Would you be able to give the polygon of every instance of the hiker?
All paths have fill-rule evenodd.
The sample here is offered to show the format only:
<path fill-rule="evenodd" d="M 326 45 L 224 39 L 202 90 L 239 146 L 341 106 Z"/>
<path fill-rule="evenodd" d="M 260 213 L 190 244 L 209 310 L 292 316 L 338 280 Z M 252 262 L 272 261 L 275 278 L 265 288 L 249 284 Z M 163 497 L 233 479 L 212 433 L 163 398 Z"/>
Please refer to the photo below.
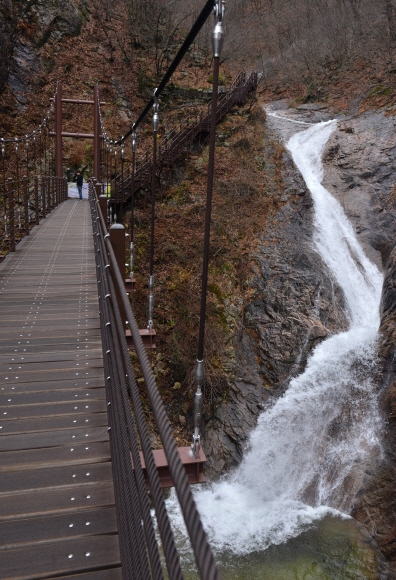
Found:
<path fill-rule="evenodd" d="M 79 199 L 82 199 L 82 194 L 83 178 L 82 174 L 78 171 L 76 175 L 77 175 L 76 182 L 77 187 L 79 195 Z"/>

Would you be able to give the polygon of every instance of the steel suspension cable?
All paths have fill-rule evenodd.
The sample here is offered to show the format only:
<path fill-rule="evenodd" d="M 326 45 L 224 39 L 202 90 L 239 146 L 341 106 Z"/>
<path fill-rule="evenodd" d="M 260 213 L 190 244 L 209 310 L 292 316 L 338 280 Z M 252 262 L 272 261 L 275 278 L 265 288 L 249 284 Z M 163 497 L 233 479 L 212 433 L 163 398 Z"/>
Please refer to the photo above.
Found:
<path fill-rule="evenodd" d="M 203 401 L 203 397 L 202 388 L 205 381 L 204 348 L 206 314 L 210 237 L 212 205 L 215 153 L 215 144 L 217 117 L 218 84 L 220 57 L 224 38 L 223 24 L 224 12 L 224 2 L 221 0 L 216 0 L 215 25 L 212 38 L 214 62 L 210 128 L 208 169 L 207 178 L 207 194 L 205 220 L 204 247 L 203 259 L 200 316 L 198 348 L 197 359 L 194 375 L 196 390 L 194 401 L 194 429 L 192 439 L 191 450 L 195 457 L 199 457 L 200 445 L 200 429 Z"/>
<path fill-rule="evenodd" d="M 127 139 L 139 126 L 154 105 L 155 99 L 160 97 L 163 91 L 170 80 L 173 74 L 193 43 L 196 37 L 215 8 L 216 4 L 218 0 L 207 0 L 201 12 L 193 25 L 179 50 L 160 83 L 153 96 L 144 108 L 137 119 L 133 124 L 131 129 L 123 136 L 119 140 L 115 141 L 115 145 L 119 145 Z M 105 138 L 107 141 L 107 136 Z"/>

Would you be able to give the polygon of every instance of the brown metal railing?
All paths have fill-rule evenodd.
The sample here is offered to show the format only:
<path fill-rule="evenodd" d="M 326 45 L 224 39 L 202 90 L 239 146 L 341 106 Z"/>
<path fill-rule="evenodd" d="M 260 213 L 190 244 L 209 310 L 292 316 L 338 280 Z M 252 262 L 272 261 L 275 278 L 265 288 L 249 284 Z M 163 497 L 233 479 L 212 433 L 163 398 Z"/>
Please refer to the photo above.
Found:
<path fill-rule="evenodd" d="M 51 177 L 40 177 L 36 176 L 32 178 L 24 177 L 18 180 L 9 178 L 0 184 L 0 262 L 10 252 L 14 252 L 17 244 L 24 236 L 29 235 L 31 229 L 34 225 L 38 225 L 41 219 L 46 217 L 50 211 L 67 198 L 67 179 Z"/>
<path fill-rule="evenodd" d="M 116 223 L 107 231 L 107 218 L 103 216 L 97 192 L 101 190 L 101 184 L 94 186 L 91 181 L 89 188 L 96 266 L 106 386 L 107 405 L 110 430 L 110 441 L 123 578 L 130 580 L 145 578 L 163 580 L 165 574 L 162 568 L 158 544 L 150 511 L 151 506 L 147 493 L 144 471 L 146 472 L 168 574 L 172 580 L 182 580 L 183 575 L 161 488 L 161 484 L 152 449 L 142 399 L 149 400 L 185 521 L 200 576 L 203 580 L 215 580 L 219 577 L 214 558 L 193 499 L 188 480 L 167 416 L 138 327 L 125 291 L 125 284 L 114 249 L 116 245 L 114 238 L 125 235 L 124 227 Z M 139 390 L 126 341 L 124 320 L 127 322 L 133 338 L 145 389 L 144 396 Z M 108 212 L 105 199 L 104 212 Z"/>
<path fill-rule="evenodd" d="M 168 135 L 158 148 L 157 167 L 161 168 L 171 165 L 181 153 L 187 149 L 200 133 L 208 133 L 210 122 L 210 105 L 209 103 L 207 114 L 202 113 L 190 122 L 184 121 Z M 147 153 L 137 159 L 134 179 L 132 179 L 132 168 L 123 171 L 123 175 L 119 174 L 116 178 L 111 180 L 111 190 L 113 199 L 117 203 L 125 203 L 132 195 L 132 187 L 135 193 L 139 189 L 151 186 L 153 165 Z M 258 82 L 258 72 L 252 72 L 248 75 L 240 71 L 230 88 L 219 100 L 217 107 L 216 120 L 217 124 L 224 117 L 235 104 L 243 104 L 249 94 L 257 88 Z"/>

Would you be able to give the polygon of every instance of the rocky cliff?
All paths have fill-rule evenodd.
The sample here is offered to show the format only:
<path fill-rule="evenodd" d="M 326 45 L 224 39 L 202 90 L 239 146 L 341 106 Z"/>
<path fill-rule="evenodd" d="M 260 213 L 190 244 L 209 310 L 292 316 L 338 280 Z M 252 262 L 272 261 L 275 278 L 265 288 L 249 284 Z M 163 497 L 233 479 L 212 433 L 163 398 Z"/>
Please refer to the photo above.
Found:
<path fill-rule="evenodd" d="M 228 401 L 221 405 L 207 426 L 205 445 L 212 476 L 219 474 L 240 462 L 250 432 L 263 408 L 282 393 L 290 377 L 303 369 L 311 347 L 328 334 L 342 330 L 347 326 L 341 293 L 332 280 L 312 247 L 312 203 L 309 194 L 288 155 L 284 153 L 284 205 L 262 234 L 260 247 L 256 255 L 256 271 L 251 279 L 252 299 L 246 305 L 237 340 L 237 376 Z M 396 224 L 396 148 L 394 138 L 395 118 L 380 111 L 348 119 L 342 117 L 328 143 L 324 158 L 325 164 L 324 185 L 338 198 L 352 223 L 365 252 L 384 274 L 377 383 L 386 428 L 383 434 L 383 459 L 368 470 L 366 481 L 356 499 L 353 516 L 365 525 L 389 562 L 396 563 L 396 352 L 396 254 L 394 233 Z M 280 111 L 294 120 L 305 122 L 327 120 L 329 114 L 320 106 L 305 107 Z M 269 118 L 270 130 L 285 141 L 296 128 L 282 121 Z"/>
<path fill-rule="evenodd" d="M 8 84 L 11 93 L 15 98 L 20 109 L 26 105 L 28 94 L 40 85 L 40 80 L 44 79 L 47 72 L 55 63 L 57 49 L 56 44 L 63 36 L 75 36 L 79 34 L 83 20 L 81 9 L 71 0 L 3 0 L 0 12 L 0 53 L 2 57 L 0 67 L 0 94 Z M 50 55 L 41 53 L 41 48 L 52 41 L 53 49 Z"/>

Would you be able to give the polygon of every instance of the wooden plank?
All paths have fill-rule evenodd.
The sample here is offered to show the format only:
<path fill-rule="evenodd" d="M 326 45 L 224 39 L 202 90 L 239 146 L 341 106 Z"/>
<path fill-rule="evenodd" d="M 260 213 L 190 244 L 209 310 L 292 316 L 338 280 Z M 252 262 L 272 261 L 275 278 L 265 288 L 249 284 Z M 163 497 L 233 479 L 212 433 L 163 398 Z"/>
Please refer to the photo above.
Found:
<path fill-rule="evenodd" d="M 24 492 L 11 494 L 0 494 L 0 520 L 19 517 L 26 517 L 30 515 L 49 514 L 59 513 L 63 511 L 71 511 L 87 509 L 94 507 L 114 505 L 114 491 L 112 482 L 104 482 L 104 483 L 67 486 L 57 489 L 46 489 L 34 491 L 33 494 Z"/>
<path fill-rule="evenodd" d="M 86 484 L 94 482 L 112 482 L 112 477 L 111 462 L 103 462 L 101 463 L 45 468 L 41 468 L 14 472 L 2 473 L 0 480 L 0 494 L 9 493 L 15 493 L 23 490 L 28 491 L 43 489 L 50 489 L 55 487 Z M 14 501 L 11 497 L 9 501 Z"/>
<path fill-rule="evenodd" d="M 104 374 L 103 368 L 101 368 L 86 366 L 66 368 L 62 369 L 62 368 L 47 369 L 45 363 L 40 363 L 39 367 L 43 367 L 35 370 L 25 371 L 23 368 L 14 370 L 12 369 L 5 372 L 0 372 L 0 384 L 6 384 L 13 383 L 17 384 L 26 383 L 36 383 L 42 381 L 50 380 L 52 382 L 60 382 L 66 380 L 78 380 L 87 377 L 94 380 L 103 378 Z"/>
<path fill-rule="evenodd" d="M 64 344 L 74 344 L 74 349 L 80 343 L 84 342 L 98 344 L 101 338 L 99 331 L 91 331 L 88 335 L 78 335 L 77 332 L 68 334 L 64 333 L 56 335 L 56 333 L 39 336 L 35 335 L 34 338 L 28 336 L 28 334 L 20 336 L 20 335 L 14 338 L 3 336 L 0 337 L 0 353 L 2 350 L 3 345 L 7 347 L 12 346 L 15 348 L 31 348 L 34 346 L 50 346 L 55 343 L 58 347 Z"/>
<path fill-rule="evenodd" d="M 23 433 L 32 433 L 44 431 L 50 431 L 66 429 L 72 429 L 86 425 L 93 427 L 106 426 L 108 425 L 107 413 L 103 413 L 87 414 L 83 413 L 76 415 L 67 415 L 44 417 L 38 417 L 27 419 L 19 419 L 15 421 L 2 421 L 0 417 L 0 431 L 1 437 L 12 434 Z"/>
<path fill-rule="evenodd" d="M 2 421 L 26 418 L 31 417 L 47 417 L 59 415 L 64 415 L 68 414 L 72 415 L 80 413 L 84 414 L 88 411 L 93 413 L 106 411 L 106 402 L 101 400 L 94 400 L 87 404 L 84 402 L 68 403 L 54 403 L 50 405 L 19 405 L 0 412 L 0 417 Z"/>
<path fill-rule="evenodd" d="M 31 354 L 39 352 L 41 354 L 61 351 L 64 352 L 68 350 L 76 352 L 80 350 L 85 350 L 92 348 L 97 349 L 101 347 L 101 342 L 99 337 L 93 339 L 89 336 L 87 340 L 77 342 L 75 338 L 62 340 L 52 341 L 46 340 L 36 341 L 7 340 L 0 341 L 0 354 L 5 355 L 9 353 L 21 353 Z"/>
<path fill-rule="evenodd" d="M 123 579 L 121 566 L 116 568 L 114 568 L 103 570 L 99 570 L 92 572 L 85 573 L 81 574 L 77 573 L 76 575 L 68 576 L 62 576 L 61 580 L 121 580 Z M 55 580 L 55 577 L 52 577 L 47 580 Z M 60 580 L 58 576 L 56 580 Z"/>
<path fill-rule="evenodd" d="M 70 360 L 71 356 L 67 361 L 50 361 L 46 358 L 42 361 L 34 361 L 30 362 L 25 360 L 15 361 L 13 356 L 8 364 L 0 364 L 0 373 L 13 372 L 26 372 L 28 371 L 32 373 L 36 372 L 44 366 L 46 370 L 68 370 L 77 372 L 82 369 L 90 370 L 95 369 L 99 369 L 103 371 L 103 359 L 98 359 L 94 360 L 86 358 L 83 361 L 75 358 L 79 356 L 74 354 L 74 360 Z"/>
<path fill-rule="evenodd" d="M 55 380 L 26 383 L 14 382 L 4 382 L 5 387 L 0 387 L 1 393 L 8 396 L 17 393 L 35 393 L 47 391 L 68 390 L 72 388 L 90 388 L 94 389 L 103 387 L 104 381 L 104 374 L 100 377 L 86 379 L 86 377 L 81 378 L 77 377 L 72 379 L 66 379 L 59 381 Z M 0 420 L 1 418 L 1 412 L 0 414 Z"/>
<path fill-rule="evenodd" d="M 99 317 L 97 313 L 85 311 L 86 310 L 78 310 L 70 311 L 67 313 L 63 311 L 56 314 L 54 313 L 43 313 L 39 311 L 34 311 L 34 318 L 31 313 L 30 316 L 24 316 L 10 315 L 8 309 L 6 314 L 2 314 L 2 321 L 5 326 L 15 326 L 18 324 L 24 324 L 33 320 L 38 324 L 45 324 L 50 323 L 55 320 L 55 321 L 65 323 L 77 323 L 80 319 L 84 322 L 99 322 Z"/>
<path fill-rule="evenodd" d="M 88 352 L 81 355 L 75 352 L 59 350 L 47 353 L 41 352 L 32 354 L 28 353 L 22 354 L 19 353 L 15 354 L 0 354 L 0 365 L 5 365 L 7 361 L 23 363 L 37 363 L 43 361 L 51 362 L 64 361 L 78 361 L 80 357 L 85 360 L 90 361 L 98 366 L 103 365 L 102 354 L 102 349 L 89 349 Z"/>
<path fill-rule="evenodd" d="M 121 574 L 107 424 L 107 415 L 95 265 L 88 203 L 65 202 L 16 246 L 17 250 L 0 264 L 0 313 L 3 323 L 0 328 L 0 542 L 0 576 L 2 580 L 10 579 L 79 578 L 83 580 L 121 580 Z"/>
<path fill-rule="evenodd" d="M 11 332 L 25 331 L 28 329 L 33 329 L 42 334 L 47 328 L 49 332 L 53 332 L 53 326 L 62 325 L 62 331 L 70 331 L 71 328 L 75 330 L 82 328 L 87 329 L 100 329 L 100 325 L 99 320 L 89 320 L 82 316 L 76 316 L 63 319 L 53 317 L 50 319 L 29 320 L 24 322 L 18 321 L 7 322 L 3 321 L 4 327 L 2 331 L 2 335 L 5 334 L 11 335 Z"/>
<path fill-rule="evenodd" d="M 108 442 L 89 442 L 91 443 L 74 445 L 35 449 L 11 451 L 2 451 L 0 454 L 0 472 L 15 471 L 21 471 L 25 469 L 34 469 L 39 463 L 41 467 L 54 467 L 64 465 L 72 465 L 85 464 L 106 461 L 110 461 L 110 446 Z"/>
<path fill-rule="evenodd" d="M 0 568 L 2 572 L 2 580 L 41 580 L 52 575 L 61 575 L 74 571 L 89 571 L 108 566 L 115 566 L 120 564 L 118 537 L 113 535 L 86 537 L 83 543 L 79 540 L 71 540 L 63 542 L 52 543 L 49 550 L 48 545 L 23 548 L 0 552 Z M 14 576 L 17 568 L 19 576 Z M 34 569 L 32 569 L 32 562 L 34 562 Z"/>
<path fill-rule="evenodd" d="M 0 417 L 3 410 L 11 409 L 18 405 L 33 405 L 55 403 L 80 400 L 88 401 L 95 400 L 105 400 L 104 388 L 99 388 L 91 389 L 87 388 L 83 389 L 79 388 L 71 388 L 67 389 L 46 391 L 16 393 L 11 395 L 0 395 Z M 87 381 L 90 377 L 89 375 L 83 378 Z"/>
<path fill-rule="evenodd" d="M 34 449 L 44 447 L 48 449 L 52 447 L 57 447 L 61 445 L 73 445 L 104 441 L 108 440 L 108 435 L 107 426 L 97 427 L 91 427 L 87 425 L 79 428 L 75 427 L 67 430 L 51 430 L 10 435 L 6 435 L 2 434 L 0 438 L 0 452 L 5 451 Z"/>
<path fill-rule="evenodd" d="M 3 521 L 0 527 L 0 551 L 17 548 L 21 544 L 27 546 L 44 542 L 62 541 L 79 538 L 84 541 L 86 536 L 105 534 L 113 534 L 117 532 L 115 507 L 105 507 L 81 511 L 76 511 L 66 514 L 46 516 L 34 516 L 22 519 Z M 47 549 L 53 549 L 50 544 Z"/>

